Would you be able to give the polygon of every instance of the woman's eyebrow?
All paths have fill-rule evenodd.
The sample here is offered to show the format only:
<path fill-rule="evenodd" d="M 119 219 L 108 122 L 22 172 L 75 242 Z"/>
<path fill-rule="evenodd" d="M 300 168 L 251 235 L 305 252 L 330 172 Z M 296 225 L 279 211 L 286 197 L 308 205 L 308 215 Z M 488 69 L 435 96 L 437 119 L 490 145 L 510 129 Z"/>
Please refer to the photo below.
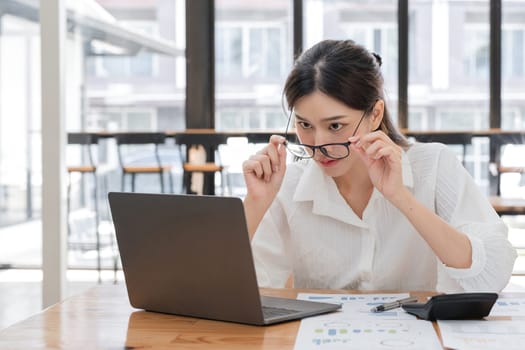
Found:
<path fill-rule="evenodd" d="M 332 121 L 341 119 L 350 117 L 351 116 L 343 115 L 335 115 L 337 116 L 333 116 L 325 118 L 322 119 L 321 122 L 330 122 Z M 309 121 L 305 118 L 304 118 L 297 114 L 295 114 L 296 119 L 298 119 L 302 121 Z"/>
<path fill-rule="evenodd" d="M 328 117 L 321 120 L 324 122 L 329 122 L 333 121 L 350 117 L 351 116 L 345 115 L 335 115 L 337 116 Z"/>
<path fill-rule="evenodd" d="M 306 121 L 308 120 L 295 113 L 294 114 L 296 119 L 298 119 L 302 121 Z"/>

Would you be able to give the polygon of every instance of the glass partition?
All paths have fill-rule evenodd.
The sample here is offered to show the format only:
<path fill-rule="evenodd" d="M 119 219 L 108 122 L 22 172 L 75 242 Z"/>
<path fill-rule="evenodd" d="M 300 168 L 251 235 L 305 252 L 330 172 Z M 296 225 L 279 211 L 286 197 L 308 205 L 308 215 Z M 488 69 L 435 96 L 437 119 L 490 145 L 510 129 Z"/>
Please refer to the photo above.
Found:
<path fill-rule="evenodd" d="M 215 0 L 215 61 L 216 97 L 215 128 L 219 130 L 262 129 L 284 129 L 286 120 L 282 111 L 282 90 L 285 79 L 291 67 L 292 61 L 291 1 L 274 0 L 259 2 L 232 0 Z"/>
<path fill-rule="evenodd" d="M 410 130 L 486 130 L 489 126 L 489 35 L 490 31 L 489 18 L 489 0 L 471 1 L 452 0 L 440 1 L 417 0 L 409 2 L 409 68 L 408 103 L 409 107 L 408 126 Z M 463 163 L 475 179 L 478 185 L 488 192 L 488 156 L 489 148 L 488 139 L 474 138 Z M 459 145 L 450 146 L 461 156 L 463 146 Z"/>
<path fill-rule="evenodd" d="M 41 143 L 40 120 L 41 116 L 40 95 L 40 32 L 38 23 L 30 19 L 38 15 L 38 9 L 35 5 L 31 10 L 19 11 L 13 8 L 0 17 L 0 190 L 0 267 L 6 268 L 19 266 L 36 267 L 41 266 L 41 226 L 39 220 L 41 209 Z M 13 249 L 13 245 L 21 247 L 19 250 Z"/>
<path fill-rule="evenodd" d="M 185 1 L 117 0 L 66 0 L 67 32 L 64 45 L 65 101 L 66 131 L 71 132 L 113 132 L 175 130 L 185 129 Z M 39 0 L 14 0 L 2 9 L 0 37 L 0 229 L 0 267 L 41 267 L 41 164 L 40 55 Z M 90 147 L 96 167 L 97 183 L 97 197 L 100 233 L 109 231 L 109 214 L 105 196 L 108 191 L 121 189 L 121 172 L 114 140 L 110 138 L 101 138 Z M 91 173 L 70 172 L 70 181 L 68 226 L 69 232 L 91 231 L 95 228 L 93 184 Z M 94 267 L 93 243 L 87 244 L 83 240 L 80 245 L 70 244 L 72 251 L 82 246 L 85 259 L 70 259 L 70 267 Z M 89 150 L 69 143 L 66 148 L 66 166 L 87 163 Z M 158 188 L 158 177 L 145 176 L 137 181 L 137 190 L 147 191 Z M 172 144 L 161 148 L 161 155 L 167 163 L 179 158 Z M 138 161 L 148 160 L 131 147 L 126 154 Z M 21 252 L 9 248 L 17 241 L 28 242 Z M 109 259 L 103 261 L 106 267 L 113 266 L 113 261 Z"/>
<path fill-rule="evenodd" d="M 479 130 L 488 128 L 489 74 L 489 1 L 434 1 L 420 0 L 409 2 L 409 84 L 408 88 L 409 104 L 409 128 L 413 130 Z"/>
<path fill-rule="evenodd" d="M 397 122 L 398 47 L 397 1 L 391 0 L 349 0 L 304 0 L 304 47 L 307 48 L 324 39 L 351 39 L 362 45 L 372 52 L 378 53 L 382 59 L 382 72 L 384 77 L 387 102 L 393 121 Z"/>
<path fill-rule="evenodd" d="M 501 44 L 502 74 L 502 129 L 513 130 L 525 130 L 525 24 L 525 0 L 504 0 L 502 3 L 502 40 Z"/>

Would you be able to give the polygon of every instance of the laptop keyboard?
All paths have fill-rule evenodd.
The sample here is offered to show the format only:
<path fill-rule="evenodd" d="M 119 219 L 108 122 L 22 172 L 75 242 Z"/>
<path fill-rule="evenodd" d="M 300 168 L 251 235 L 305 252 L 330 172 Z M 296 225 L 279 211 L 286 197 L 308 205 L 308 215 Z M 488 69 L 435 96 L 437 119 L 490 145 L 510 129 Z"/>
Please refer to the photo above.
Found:
<path fill-rule="evenodd" d="M 263 314 L 265 319 L 270 318 L 292 314 L 298 313 L 300 311 L 281 308 L 271 307 L 267 306 L 263 306 L 262 308 L 263 310 Z"/>

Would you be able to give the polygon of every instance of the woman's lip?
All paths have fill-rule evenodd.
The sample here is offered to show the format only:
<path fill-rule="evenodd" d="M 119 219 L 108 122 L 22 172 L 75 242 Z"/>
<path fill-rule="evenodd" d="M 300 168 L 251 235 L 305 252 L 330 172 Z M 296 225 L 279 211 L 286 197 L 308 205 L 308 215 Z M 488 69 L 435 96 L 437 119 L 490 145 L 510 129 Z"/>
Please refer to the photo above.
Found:
<path fill-rule="evenodd" d="M 337 162 L 337 160 L 329 159 L 321 159 L 323 160 L 318 160 L 318 161 L 322 166 L 326 167 L 330 167 L 336 164 Z"/>

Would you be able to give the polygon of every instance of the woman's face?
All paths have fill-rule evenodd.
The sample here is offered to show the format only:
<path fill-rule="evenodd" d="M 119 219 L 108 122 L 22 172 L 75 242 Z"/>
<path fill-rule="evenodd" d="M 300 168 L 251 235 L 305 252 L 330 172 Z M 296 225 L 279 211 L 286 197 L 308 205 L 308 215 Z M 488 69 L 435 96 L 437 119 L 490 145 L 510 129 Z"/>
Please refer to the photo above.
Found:
<path fill-rule="evenodd" d="M 350 108 L 344 104 L 329 96 L 321 92 L 317 91 L 297 100 L 294 107 L 296 133 L 301 143 L 316 146 L 329 143 L 345 143 L 353 134 L 360 135 L 369 132 L 370 128 L 368 116 L 365 115 L 363 121 L 359 124 L 361 117 L 363 117 L 364 111 Z M 328 158 L 316 149 L 314 156 L 314 160 L 328 176 L 337 177 L 346 173 L 352 166 L 355 160 L 351 152 L 348 158 L 336 160 Z"/>

